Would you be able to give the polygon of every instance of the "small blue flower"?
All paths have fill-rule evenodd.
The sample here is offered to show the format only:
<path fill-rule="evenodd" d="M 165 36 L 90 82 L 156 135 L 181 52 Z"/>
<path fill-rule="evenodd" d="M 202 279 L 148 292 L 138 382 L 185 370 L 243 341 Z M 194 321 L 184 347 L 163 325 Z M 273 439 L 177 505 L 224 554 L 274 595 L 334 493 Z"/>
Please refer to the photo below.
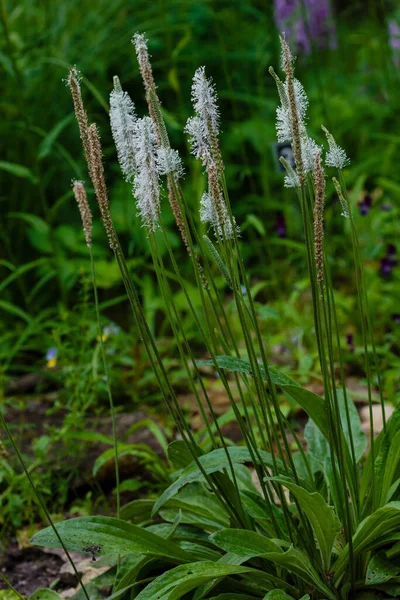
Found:
<path fill-rule="evenodd" d="M 58 353 L 58 349 L 56 347 L 52 347 L 48 349 L 46 353 L 46 360 L 48 361 L 55 360 L 57 357 Z"/>

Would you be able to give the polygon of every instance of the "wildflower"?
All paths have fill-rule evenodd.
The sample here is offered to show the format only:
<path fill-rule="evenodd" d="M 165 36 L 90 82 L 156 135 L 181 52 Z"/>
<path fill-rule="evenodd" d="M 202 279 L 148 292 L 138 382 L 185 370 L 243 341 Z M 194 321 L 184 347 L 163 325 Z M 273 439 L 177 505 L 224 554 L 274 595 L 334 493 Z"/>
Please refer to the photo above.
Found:
<path fill-rule="evenodd" d="M 314 219 L 314 249 L 317 277 L 318 283 L 322 283 L 324 276 L 324 263 L 323 240 L 324 235 L 323 220 L 323 216 L 325 200 L 325 179 L 321 159 L 321 154 L 319 153 L 315 160 L 314 180 L 315 190 Z"/>
<path fill-rule="evenodd" d="M 354 344 L 354 337 L 352 333 L 347 333 L 346 336 L 346 342 L 348 347 L 348 351 L 351 353 L 354 353 L 355 349 Z"/>
<path fill-rule="evenodd" d="M 335 28 L 333 20 L 330 0 L 275 0 L 274 5 L 274 16 L 278 31 L 285 31 L 289 42 L 298 50 L 307 54 L 311 53 L 311 46 L 313 42 L 319 47 L 323 47 L 336 48 L 336 37 Z"/>
<path fill-rule="evenodd" d="M 329 146 L 329 150 L 325 158 L 325 164 L 336 168 L 341 169 L 349 165 L 350 161 L 344 149 L 339 146 L 330 132 L 322 125 L 322 128 L 327 138 Z"/>
<path fill-rule="evenodd" d="M 108 237 L 111 249 L 116 250 L 118 246 L 110 213 L 107 189 L 105 181 L 102 159 L 102 151 L 100 137 L 96 125 L 92 124 L 88 130 L 88 134 L 90 153 L 89 160 L 91 177 L 100 211 L 102 220 Z"/>
<path fill-rule="evenodd" d="M 90 161 L 90 151 L 88 133 L 88 122 L 86 112 L 83 103 L 80 86 L 81 76 L 76 67 L 70 67 L 68 79 L 68 85 L 70 89 L 74 107 L 74 110 L 77 121 L 85 157 L 90 175 L 91 162 Z"/>
<path fill-rule="evenodd" d="M 110 116 L 111 128 L 113 137 L 117 151 L 118 160 L 126 181 L 132 182 L 136 167 L 134 154 L 135 150 L 134 145 L 134 128 L 137 117 L 136 117 L 134 104 L 128 94 L 122 90 L 119 82 L 118 77 L 114 77 L 114 88 L 110 95 Z"/>
<path fill-rule="evenodd" d="M 396 67 L 400 69 L 400 24 L 395 20 L 393 19 L 388 22 L 389 44 L 393 53 L 393 61 Z"/>
<path fill-rule="evenodd" d="M 332 180 L 335 186 L 336 191 L 342 208 L 342 215 L 346 218 L 350 218 L 349 210 L 349 206 L 343 194 L 339 181 L 334 177 L 333 176 Z"/>
<path fill-rule="evenodd" d="M 394 313 L 391 318 L 395 324 L 400 325 L 400 313 Z"/>
<path fill-rule="evenodd" d="M 132 39 L 132 43 L 134 44 L 136 51 L 139 67 L 141 74 L 146 93 L 147 96 L 152 89 L 155 93 L 156 87 L 155 82 L 153 76 L 147 44 L 147 39 L 144 34 L 135 33 Z"/>
<path fill-rule="evenodd" d="M 389 277 L 391 274 L 393 269 L 397 264 L 397 247 L 393 244 L 388 244 L 386 250 L 386 254 L 381 260 L 381 265 L 380 267 L 382 277 Z"/>
<path fill-rule="evenodd" d="M 121 330 L 121 328 L 114 324 L 112 323 L 103 327 L 102 331 L 101 342 L 105 342 L 109 337 L 117 335 Z M 100 337 L 98 336 L 97 338 L 99 342 L 100 341 Z"/>
<path fill-rule="evenodd" d="M 157 150 L 157 155 L 156 160 L 157 164 L 157 168 L 160 175 L 164 175 L 173 174 L 176 179 L 182 177 L 184 173 L 182 162 L 178 151 L 169 147 L 162 147 Z"/>
<path fill-rule="evenodd" d="M 368 194 L 366 194 L 363 198 L 358 204 L 360 211 L 360 215 L 362 216 L 366 216 L 369 212 L 372 206 L 372 197 Z"/>
<path fill-rule="evenodd" d="M 211 79 L 207 79 L 205 72 L 205 67 L 201 67 L 196 70 L 193 79 L 191 95 L 194 108 L 196 115 L 187 121 L 185 132 L 189 134 L 189 141 L 192 148 L 192 152 L 205 166 L 208 178 L 208 191 L 204 193 L 200 203 L 200 218 L 202 222 L 211 224 L 217 238 L 230 239 L 239 234 L 239 229 L 236 225 L 235 219 L 230 214 L 225 201 L 220 181 L 224 166 L 219 147 L 219 112 L 215 87 Z"/>
<path fill-rule="evenodd" d="M 46 355 L 46 359 L 47 363 L 46 364 L 47 368 L 54 368 L 57 364 L 58 349 L 56 347 L 52 347 L 47 350 Z"/>
<path fill-rule="evenodd" d="M 87 246 L 90 248 L 92 243 L 92 216 L 90 208 L 88 202 L 85 189 L 82 181 L 73 181 L 73 190 L 75 198 L 77 202 L 80 213 L 83 226 L 84 233 Z"/>
<path fill-rule="evenodd" d="M 275 230 L 278 235 L 279 238 L 286 238 L 286 221 L 285 216 L 281 213 L 279 213 L 276 218 L 275 225 Z"/>
<path fill-rule="evenodd" d="M 191 145 L 193 155 L 202 161 L 202 164 L 206 167 L 213 161 L 220 171 L 223 167 L 219 147 L 219 121 L 220 121 L 216 90 L 211 78 L 207 78 L 205 72 L 204 66 L 197 69 L 194 75 L 192 85 L 191 96 L 196 116 L 189 119 L 184 130 L 189 134 L 189 141 Z"/>
<path fill-rule="evenodd" d="M 392 206 L 391 205 L 387 203 L 383 203 L 380 208 L 382 211 L 386 212 L 390 212 L 392 210 Z"/>
<path fill-rule="evenodd" d="M 137 203 L 138 212 L 145 227 L 152 231 L 157 229 L 159 221 L 160 200 L 159 195 L 159 179 L 157 165 L 157 142 L 152 119 L 149 116 L 136 120 L 134 136 L 135 146 L 135 157 L 137 169 L 134 179 L 133 189 L 133 193 Z"/>

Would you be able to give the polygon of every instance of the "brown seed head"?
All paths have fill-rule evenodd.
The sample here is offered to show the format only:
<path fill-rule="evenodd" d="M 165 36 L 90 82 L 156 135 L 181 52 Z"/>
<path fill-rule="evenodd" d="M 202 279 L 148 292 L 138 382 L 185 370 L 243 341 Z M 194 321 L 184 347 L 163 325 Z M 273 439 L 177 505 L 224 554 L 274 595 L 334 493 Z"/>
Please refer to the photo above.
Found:
<path fill-rule="evenodd" d="M 305 176 L 301 148 L 301 120 L 297 104 L 294 83 L 294 77 L 293 58 L 289 47 L 285 40 L 280 36 L 280 40 L 282 48 L 282 66 L 286 76 L 289 107 L 290 122 L 293 152 L 296 164 L 296 170 L 301 187 L 303 187 L 305 183 Z"/>
<path fill-rule="evenodd" d="M 87 245 L 91 248 L 92 240 L 92 216 L 83 182 L 81 181 L 73 181 L 73 190 L 75 198 L 77 202 L 81 217 L 83 226 L 84 233 Z"/>
<path fill-rule="evenodd" d="M 107 188 L 105 183 L 104 170 L 102 160 L 102 151 L 100 139 L 96 124 L 91 124 L 88 130 L 88 135 L 90 154 L 89 158 L 91 177 L 100 211 L 102 220 L 109 240 L 110 247 L 115 251 L 118 247 L 115 233 L 109 209 Z"/>
<path fill-rule="evenodd" d="M 87 164 L 88 164 L 89 174 L 90 176 L 90 164 L 89 155 L 90 153 L 88 135 L 88 122 L 86 113 L 84 107 L 81 93 L 79 73 L 75 67 L 70 67 L 68 80 L 68 84 L 70 88 L 73 102 L 75 115 L 77 120 L 81 139 Z"/>
<path fill-rule="evenodd" d="M 318 283 L 322 284 L 324 277 L 324 254 L 323 249 L 324 225 L 324 216 L 323 218 L 325 199 L 325 180 L 321 157 L 321 152 L 319 151 L 315 157 L 314 180 L 315 189 L 314 218 L 314 249 L 316 266 L 317 278 Z"/>

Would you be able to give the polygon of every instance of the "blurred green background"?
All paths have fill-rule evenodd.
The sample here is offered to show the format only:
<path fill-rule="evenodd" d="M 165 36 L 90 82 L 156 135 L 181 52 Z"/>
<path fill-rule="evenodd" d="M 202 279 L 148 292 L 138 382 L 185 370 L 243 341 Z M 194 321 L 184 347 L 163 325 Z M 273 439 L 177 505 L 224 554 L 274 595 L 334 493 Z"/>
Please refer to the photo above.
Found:
<path fill-rule="evenodd" d="M 83 75 L 82 90 L 90 120 L 99 123 L 113 218 L 122 241 L 150 323 L 177 387 L 186 385 L 158 293 L 145 234 L 140 225 L 129 185 L 122 181 L 108 119 L 108 99 L 116 73 L 142 116 L 147 109 L 131 39 L 136 31 L 147 33 L 154 74 L 173 146 L 179 149 L 187 170 L 183 185 L 196 216 L 205 182 L 202 170 L 189 154 L 183 128 L 192 111 L 190 100 L 191 79 L 196 68 L 205 64 L 218 89 L 221 113 L 221 142 L 233 210 L 242 232 L 242 247 L 260 317 L 275 361 L 280 361 L 303 383 L 314 379 L 315 354 L 300 213 L 294 192 L 283 187 L 283 174 L 277 167 L 275 145 L 275 113 L 278 101 L 274 82 L 267 72 L 271 64 L 279 71 L 279 16 L 298 4 L 288 23 L 287 35 L 297 56 L 296 71 L 309 96 L 309 132 L 321 145 L 325 141 L 319 124 L 325 124 L 352 159 L 345 175 L 361 240 L 373 320 L 386 397 L 395 403 L 399 382 L 400 283 L 397 253 L 399 248 L 400 180 L 399 158 L 400 146 L 400 16 L 396 1 L 333 1 L 329 32 L 313 33 L 312 11 L 325 3 L 308 0 L 243 1 L 179 0 L 0 0 L 1 137 L 0 198 L 2 217 L 0 271 L 0 330 L 1 387 L 6 399 L 3 409 L 23 394 L 59 386 L 55 406 L 68 406 L 74 426 L 105 394 L 104 382 L 98 374 L 98 349 L 92 303 L 89 260 L 71 187 L 71 179 L 88 179 L 69 92 L 65 84 L 69 65 L 76 65 Z M 121 404 L 131 397 L 136 405 L 160 397 L 129 317 L 123 287 L 95 208 L 94 247 L 103 318 L 116 393 Z M 331 182 L 327 178 L 326 232 L 350 377 L 363 377 L 360 325 L 354 299 L 354 278 L 347 226 Z M 165 216 L 171 241 L 186 277 L 192 278 L 180 240 L 165 200 Z M 197 333 L 186 310 L 181 292 L 175 295 L 190 339 L 197 344 Z M 307 45 L 296 38 L 296 18 L 305 22 Z M 36 451 L 44 459 L 46 439 Z"/>

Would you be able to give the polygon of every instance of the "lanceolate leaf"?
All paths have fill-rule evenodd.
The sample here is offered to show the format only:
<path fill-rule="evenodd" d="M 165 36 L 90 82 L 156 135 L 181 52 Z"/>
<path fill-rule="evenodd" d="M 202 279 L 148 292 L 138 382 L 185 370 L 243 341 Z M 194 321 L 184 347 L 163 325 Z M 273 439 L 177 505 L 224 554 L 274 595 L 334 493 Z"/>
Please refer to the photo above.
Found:
<path fill-rule="evenodd" d="M 157 513 L 165 502 L 171 498 L 186 484 L 202 479 L 202 474 L 200 469 L 194 461 L 184 469 L 180 477 L 159 497 L 154 506 L 153 510 L 153 514 Z M 229 463 L 225 449 L 218 449 L 199 457 L 199 461 L 202 467 L 207 474 L 211 474 L 229 468 Z M 227 448 L 230 458 L 233 463 L 237 463 L 252 462 L 251 454 L 247 448 L 233 446 Z M 259 455 L 265 465 L 272 467 L 275 465 L 271 455 L 264 451 L 259 451 Z M 282 463 L 276 458 L 277 465 L 284 470 Z"/>
<path fill-rule="evenodd" d="M 303 552 L 293 547 L 283 553 L 268 553 L 263 556 L 276 564 L 297 575 L 303 580 L 319 589 L 329 600 L 336 600 L 336 596 L 331 591 L 321 580 L 317 572 L 312 565 L 308 556 Z"/>
<path fill-rule="evenodd" d="M 398 431 L 391 442 L 388 452 L 382 479 L 382 484 L 380 487 L 380 500 L 379 505 L 382 506 L 388 501 L 388 494 L 392 484 L 400 459 L 400 431 Z"/>
<path fill-rule="evenodd" d="M 286 593 L 281 590 L 275 589 L 277 590 L 271 590 L 271 591 L 267 593 L 263 600 L 295 600 L 291 597 L 293 596 L 288 596 Z"/>
<path fill-rule="evenodd" d="M 341 528 L 341 524 L 335 512 L 333 507 L 327 505 L 322 496 L 318 492 L 311 493 L 287 479 L 283 477 L 276 477 L 272 479 L 278 482 L 288 488 L 295 497 L 301 507 L 304 511 L 312 527 L 321 553 L 324 569 L 328 572 L 330 565 L 332 551 L 335 540 Z"/>
<path fill-rule="evenodd" d="M 158 577 L 145 588 L 136 598 L 136 600 L 177 600 L 183 596 L 188 592 L 214 578 L 222 578 L 231 575 L 253 572 L 258 572 L 253 569 L 239 566 L 216 563 L 209 561 L 201 561 L 176 567 Z"/>
<path fill-rule="evenodd" d="M 385 583 L 391 579 L 399 574 L 400 570 L 399 566 L 393 564 L 384 556 L 374 555 L 369 562 L 367 569 L 365 584 L 369 585 L 373 585 Z"/>
<path fill-rule="evenodd" d="M 123 555 L 134 552 L 156 556 L 164 556 L 179 562 L 189 562 L 192 558 L 191 554 L 183 550 L 173 542 L 165 539 L 147 530 L 118 519 L 109 517 L 97 516 L 93 517 L 81 517 L 64 521 L 55 525 L 68 550 L 92 553 L 96 555 L 112 555 L 118 554 Z M 33 536 L 31 543 L 36 545 L 60 548 L 60 543 L 52 528 L 48 527 Z"/>
<path fill-rule="evenodd" d="M 241 529 L 224 529 L 214 534 L 210 538 L 216 545 L 226 551 L 240 556 L 249 558 L 262 555 L 268 552 L 282 552 L 281 548 L 276 543 L 262 535 L 254 532 Z"/>
<path fill-rule="evenodd" d="M 400 502 L 391 502 L 376 511 L 361 522 L 353 536 L 353 555 L 356 556 L 362 551 L 366 549 L 370 550 L 377 547 L 382 544 L 382 539 L 390 533 L 399 529 L 400 525 Z M 349 547 L 347 543 L 341 552 L 335 564 L 335 586 L 339 583 L 348 565 L 349 557 Z"/>

